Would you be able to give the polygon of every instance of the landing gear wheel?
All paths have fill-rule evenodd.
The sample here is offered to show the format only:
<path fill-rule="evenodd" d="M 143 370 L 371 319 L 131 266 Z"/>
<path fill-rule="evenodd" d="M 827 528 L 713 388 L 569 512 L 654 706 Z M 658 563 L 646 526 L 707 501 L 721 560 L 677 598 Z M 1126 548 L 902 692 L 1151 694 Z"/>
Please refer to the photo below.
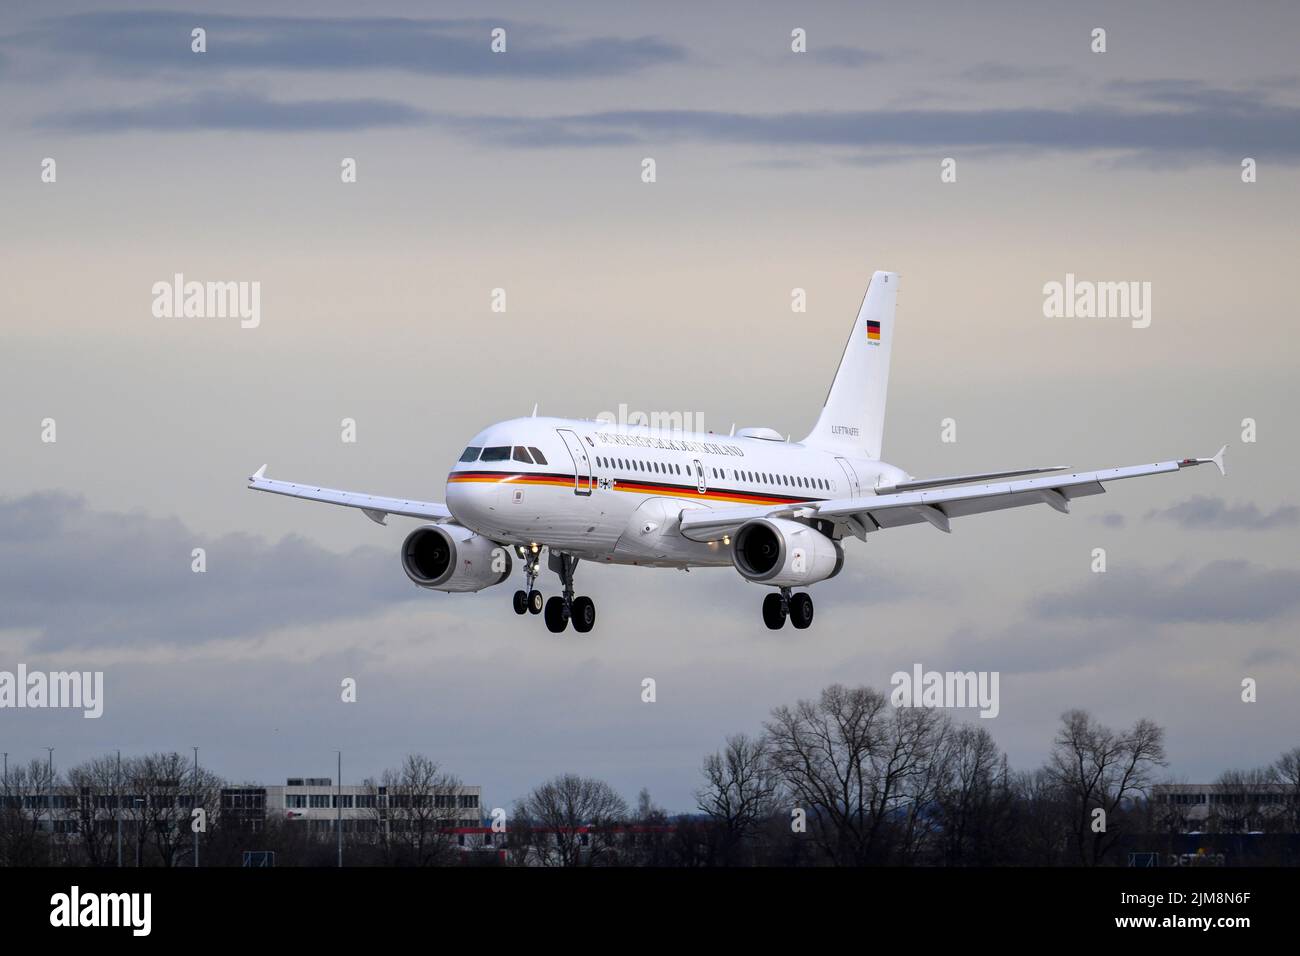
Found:
<path fill-rule="evenodd" d="M 538 590 L 532 590 L 527 596 L 527 610 L 534 615 L 542 613 L 544 606 L 544 599 L 542 593 Z"/>
<path fill-rule="evenodd" d="M 769 593 L 764 599 L 762 607 L 762 614 L 764 622 L 769 629 L 777 630 L 783 628 L 787 613 L 781 593 Z"/>
<path fill-rule="evenodd" d="M 565 605 L 564 599 L 558 595 L 552 597 L 546 602 L 544 610 L 544 617 L 546 625 L 551 632 L 556 633 L 563 632 L 569 623 L 570 611 Z"/>
<path fill-rule="evenodd" d="M 513 607 L 516 614 L 521 615 L 525 614 L 528 609 L 528 595 L 526 591 L 522 590 L 517 590 L 513 596 Z"/>
<path fill-rule="evenodd" d="M 591 598 L 584 596 L 579 596 L 572 603 L 572 619 L 575 630 L 581 633 L 587 633 L 593 629 L 596 614 L 594 604 Z"/>
<path fill-rule="evenodd" d="M 813 603 L 810 596 L 805 591 L 792 595 L 789 601 L 789 617 L 795 628 L 802 629 L 809 627 L 812 622 L 814 614 Z"/>

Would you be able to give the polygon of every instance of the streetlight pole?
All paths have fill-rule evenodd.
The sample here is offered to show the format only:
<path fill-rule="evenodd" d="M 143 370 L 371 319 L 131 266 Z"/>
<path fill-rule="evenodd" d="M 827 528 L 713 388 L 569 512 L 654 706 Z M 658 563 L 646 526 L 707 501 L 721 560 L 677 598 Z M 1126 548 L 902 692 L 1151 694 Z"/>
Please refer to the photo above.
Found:
<path fill-rule="evenodd" d="M 136 812 L 136 827 L 137 857 L 137 868 L 141 868 L 141 859 L 142 829 L 140 817 L 140 809 L 144 802 L 142 798 L 136 797 L 133 801 Z"/>
<path fill-rule="evenodd" d="M 197 808 L 199 783 L 198 776 L 199 772 L 198 765 L 198 747 L 193 747 L 194 753 L 194 778 L 193 803 L 192 810 Z M 199 833 L 198 829 L 193 829 L 194 841 L 194 865 L 197 869 L 199 865 Z M 192 829 L 194 825 L 193 814 L 191 820 Z"/>
<path fill-rule="evenodd" d="M 55 826 L 53 808 L 54 787 L 52 765 L 52 756 L 55 748 L 47 747 L 48 755 L 47 783 L 48 787 L 48 806 L 50 821 L 49 854 L 49 861 L 51 868 L 54 864 L 54 832 Z"/>
<path fill-rule="evenodd" d="M 338 862 L 338 867 L 343 867 L 343 843 L 341 823 L 341 811 L 342 807 L 341 794 L 341 750 L 335 752 L 338 756 L 336 786 L 336 827 Z"/>
<path fill-rule="evenodd" d="M 122 866 L 122 834 L 121 811 L 121 758 L 119 749 L 117 753 L 115 785 L 114 792 L 114 813 L 116 825 L 116 837 L 117 863 L 119 870 Z"/>

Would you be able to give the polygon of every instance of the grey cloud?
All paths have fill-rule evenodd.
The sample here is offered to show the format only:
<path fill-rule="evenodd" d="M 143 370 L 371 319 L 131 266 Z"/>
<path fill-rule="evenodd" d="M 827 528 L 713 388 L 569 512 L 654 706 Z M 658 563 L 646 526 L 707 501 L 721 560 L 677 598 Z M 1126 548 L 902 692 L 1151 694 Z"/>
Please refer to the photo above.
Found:
<path fill-rule="evenodd" d="M 423 124 L 427 119 L 424 113 L 400 102 L 380 99 L 277 101 L 256 94 L 209 92 L 175 100 L 154 102 L 135 106 L 85 109 L 54 113 L 39 118 L 34 124 L 39 128 L 82 133 L 111 133 L 129 131 L 181 132 L 207 130 L 270 132 L 297 132 L 357 130 L 385 127 L 402 127 Z"/>
<path fill-rule="evenodd" d="M 1090 521 L 1109 528 L 1123 528 L 1126 523 L 1126 518 L 1124 514 L 1117 512 L 1106 513 L 1095 515 L 1089 517 Z"/>
<path fill-rule="evenodd" d="M 1192 109 L 1213 110 L 1252 110 L 1265 104 L 1270 95 L 1257 89 L 1251 90 L 1234 90 L 1212 87 L 1198 80 L 1167 78 L 1141 81 L 1115 80 L 1107 84 L 1106 89 L 1129 99 L 1145 101 Z"/>
<path fill-rule="evenodd" d="M 1059 76 L 1062 72 L 1059 68 L 1043 67 L 1029 67 L 993 62 L 984 62 L 962 70 L 958 75 L 961 79 L 973 82 L 990 84 L 1020 82 L 1028 80 Z"/>
<path fill-rule="evenodd" d="M 846 45 L 831 45 L 822 47 L 813 47 L 808 54 L 818 60 L 840 67 L 859 67 L 880 62 L 886 58 L 882 54 L 865 49 Z"/>
<path fill-rule="evenodd" d="M 982 633 L 971 627 L 960 628 L 951 635 L 945 645 L 946 665 L 959 670 L 990 670 L 1013 674 L 1035 674 L 1069 670 L 1095 661 L 1131 644 L 1134 634 L 1119 628 L 1099 629 L 1080 625 L 1076 622 L 1046 622 L 1038 620 L 1018 622 L 990 633 Z"/>
<path fill-rule="evenodd" d="M 1300 159 L 1300 109 L 1259 105 L 1236 109 L 1172 109 L 1135 112 L 1106 107 L 1065 110 L 1036 109 L 853 111 L 812 111 L 754 114 L 698 110 L 630 110 L 536 117 L 441 116 L 438 123 L 487 143 L 519 147 L 583 147 L 669 141 L 713 142 L 744 146 L 815 147 L 880 150 L 932 147 L 968 147 L 1006 150 L 1133 151 L 1207 158 L 1240 157 L 1243 149 L 1289 161 Z"/>
<path fill-rule="evenodd" d="M 42 493 L 16 499 L 0 499 L 0 627 L 36 629 L 41 649 L 97 645 L 195 644 L 210 640 L 255 635 L 277 627 L 368 616 L 391 607 L 392 603 L 426 596 L 408 583 L 393 553 L 366 547 L 338 556 L 296 535 L 274 543 L 241 533 L 208 538 L 188 529 L 180 520 L 90 510 L 82 499 L 59 493 Z M 191 571 L 191 552 L 196 546 L 206 549 L 207 572 Z"/>
<path fill-rule="evenodd" d="M 548 78 L 586 77 L 624 74 L 685 58 L 682 48 L 654 37 L 596 37 L 565 40 L 541 25 L 477 18 L 462 19 L 266 17 L 169 12 L 102 11 L 50 19 L 7 40 L 16 45 L 61 56 L 76 56 L 105 71 L 131 76 L 171 69 L 197 73 L 246 69 L 317 71 L 395 70 L 429 75 Z M 508 52 L 497 55 L 490 50 L 490 31 L 497 26 L 507 29 Z M 191 52 L 191 30 L 202 26 L 207 32 L 207 52 L 199 56 Z"/>
<path fill-rule="evenodd" d="M 1145 517 L 1149 520 L 1163 520 L 1173 522 L 1184 528 L 1219 530 L 1269 530 L 1300 526 L 1300 507 L 1289 505 L 1280 506 L 1269 512 L 1263 512 L 1254 502 L 1230 505 L 1222 498 L 1210 496 L 1196 496 L 1167 508 L 1150 510 Z"/>
<path fill-rule="evenodd" d="M 1252 623 L 1273 620 L 1293 612 L 1300 603 L 1300 572 L 1290 569 L 1270 569 L 1242 560 L 1217 560 L 1191 573 L 1175 566 L 1156 570 L 1112 567 L 1107 573 L 1090 575 L 1087 584 L 1073 591 L 1041 596 L 1030 603 L 1031 608 L 1041 619 L 1122 620 L 1149 623 L 1227 622 Z"/>

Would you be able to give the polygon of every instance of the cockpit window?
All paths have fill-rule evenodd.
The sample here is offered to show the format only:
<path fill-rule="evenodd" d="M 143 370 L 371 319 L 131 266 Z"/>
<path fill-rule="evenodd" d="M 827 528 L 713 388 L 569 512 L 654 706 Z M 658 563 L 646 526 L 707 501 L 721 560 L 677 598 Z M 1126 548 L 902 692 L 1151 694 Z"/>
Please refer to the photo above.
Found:
<path fill-rule="evenodd" d="M 530 464 L 532 464 L 533 460 L 528 451 L 524 446 L 514 446 L 514 460 Z"/>
<path fill-rule="evenodd" d="M 511 453 L 511 446 L 491 446 L 483 449 L 481 460 L 487 462 L 506 461 L 510 459 Z"/>
<path fill-rule="evenodd" d="M 540 465 L 547 465 L 548 463 L 541 451 L 537 448 L 529 445 L 528 447 L 536 463 Z"/>
<path fill-rule="evenodd" d="M 481 447 L 473 446 L 468 446 L 459 458 L 459 462 L 472 462 L 478 460 L 481 451 Z"/>

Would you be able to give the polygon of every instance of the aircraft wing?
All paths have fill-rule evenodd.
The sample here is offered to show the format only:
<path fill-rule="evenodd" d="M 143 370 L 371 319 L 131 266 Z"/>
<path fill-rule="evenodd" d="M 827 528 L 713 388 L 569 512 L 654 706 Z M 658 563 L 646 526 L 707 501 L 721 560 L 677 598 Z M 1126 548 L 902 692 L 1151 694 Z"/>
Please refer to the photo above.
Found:
<path fill-rule="evenodd" d="M 681 533 L 692 540 L 711 541 L 734 533 L 742 524 L 759 517 L 783 517 L 832 521 L 864 541 L 867 533 L 910 524 L 926 522 L 947 533 L 952 518 L 1034 504 L 1046 504 L 1063 513 L 1068 513 L 1071 499 L 1104 493 L 1103 482 L 1173 472 L 1199 464 L 1212 463 L 1223 473 L 1226 446 L 1211 458 L 1192 458 L 1079 473 L 1061 474 L 1015 481 L 965 485 L 775 506 L 749 506 L 714 509 L 685 509 L 680 518 Z"/>
<path fill-rule="evenodd" d="M 448 508 L 443 503 L 390 498 L 271 479 L 265 476 L 267 466 L 263 465 L 247 480 L 249 489 L 360 509 L 367 517 L 379 524 L 384 525 L 386 516 L 391 514 L 435 521 L 449 520 L 452 516 Z"/>

